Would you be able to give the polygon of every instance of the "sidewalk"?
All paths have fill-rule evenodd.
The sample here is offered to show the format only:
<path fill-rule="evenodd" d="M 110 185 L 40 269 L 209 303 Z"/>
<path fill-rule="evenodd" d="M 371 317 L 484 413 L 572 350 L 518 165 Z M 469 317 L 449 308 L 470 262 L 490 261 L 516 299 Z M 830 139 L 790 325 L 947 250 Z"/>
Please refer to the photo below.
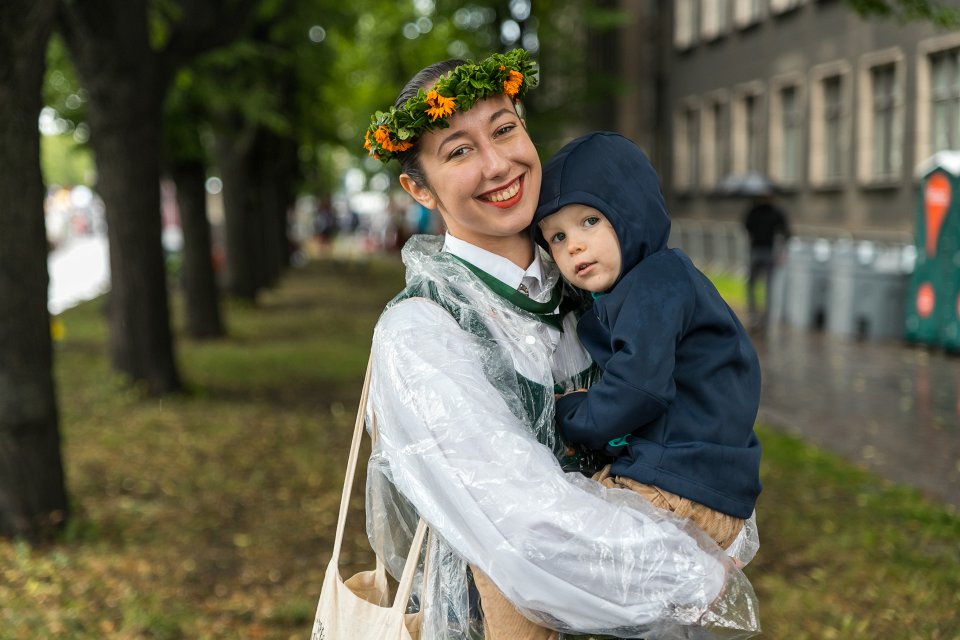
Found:
<path fill-rule="evenodd" d="M 759 420 L 836 453 L 895 482 L 916 487 L 929 497 L 960 508 L 960 357 L 890 341 L 858 342 L 827 334 L 807 332 L 785 326 L 772 327 L 766 335 L 754 335 L 763 371 L 763 386 Z"/>

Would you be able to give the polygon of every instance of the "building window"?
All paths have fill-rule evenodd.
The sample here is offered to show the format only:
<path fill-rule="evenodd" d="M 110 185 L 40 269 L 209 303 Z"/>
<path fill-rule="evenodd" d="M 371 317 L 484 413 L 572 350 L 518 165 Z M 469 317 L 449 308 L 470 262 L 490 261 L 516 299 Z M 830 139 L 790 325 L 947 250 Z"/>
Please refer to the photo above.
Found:
<path fill-rule="evenodd" d="M 862 55 L 858 77 L 859 93 L 857 107 L 857 118 L 856 161 L 858 181 L 864 185 L 893 185 L 898 181 L 903 162 L 903 137 L 905 106 L 903 71 L 905 58 L 902 49 L 894 48 Z"/>
<path fill-rule="evenodd" d="M 949 33 L 928 38 L 917 43 L 916 70 L 916 103 L 915 119 L 913 123 L 915 145 L 913 162 L 921 162 L 929 158 L 934 152 L 947 148 L 960 148 L 960 88 L 960 31 Z M 903 76 L 898 67 L 899 92 L 901 96 L 905 93 Z M 904 111 L 903 103 L 905 99 L 900 97 L 900 114 Z M 892 60 L 875 61 L 875 65 Z M 898 121 L 905 122 L 902 114 Z"/>
<path fill-rule="evenodd" d="M 736 173 L 763 170 L 763 146 L 765 122 L 762 111 L 764 104 L 761 83 L 751 83 L 739 88 L 739 94 L 733 105 L 732 122 L 732 170 Z"/>
<path fill-rule="evenodd" d="M 934 54 L 930 58 L 930 143 L 932 152 L 960 148 L 960 87 L 960 48 Z"/>
<path fill-rule="evenodd" d="M 708 41 L 713 40 L 727 33 L 730 27 L 730 0 L 703 0 L 701 7 L 701 33 L 703 40 Z"/>
<path fill-rule="evenodd" d="M 809 174 L 811 183 L 815 186 L 839 186 L 848 173 L 847 169 L 851 112 L 847 105 L 850 101 L 849 65 L 844 61 L 815 67 L 811 72 Z"/>
<path fill-rule="evenodd" d="M 694 38 L 697 27 L 697 7 L 698 3 L 694 0 L 678 0 L 675 4 L 674 37 L 674 44 L 677 49 L 687 49 L 694 45 Z"/>
<path fill-rule="evenodd" d="M 688 106 L 680 109 L 675 121 L 676 132 L 675 136 L 674 187 L 680 191 L 692 191 L 698 185 L 698 164 L 700 157 L 700 150 L 699 145 L 700 137 L 697 109 L 693 106 Z"/>
<path fill-rule="evenodd" d="M 799 97 L 799 92 L 797 86 L 789 86 L 780 90 L 780 114 L 781 148 L 779 153 L 780 163 L 779 179 L 782 183 L 792 185 L 799 183 L 800 179 L 802 132 L 802 116 Z"/>
<path fill-rule="evenodd" d="M 796 8 L 803 4 L 803 0 L 770 0 L 770 9 L 772 14 L 781 14 Z"/>
<path fill-rule="evenodd" d="M 762 16 L 763 0 L 734 0 L 734 16 L 735 24 L 740 28 L 745 28 L 750 26 L 759 22 Z"/>
<path fill-rule="evenodd" d="M 716 95 L 708 100 L 703 110 L 700 123 L 701 127 L 700 134 L 701 145 L 700 152 L 700 184 L 707 189 L 715 188 L 722 179 L 730 172 L 729 159 L 729 110 L 725 97 Z"/>
<path fill-rule="evenodd" d="M 894 63 L 875 67 L 871 71 L 872 107 L 872 172 L 874 177 L 881 177 L 893 175 L 899 167 L 899 145 L 895 144 L 896 108 L 896 68 Z"/>
<path fill-rule="evenodd" d="M 760 171 L 760 124 L 759 101 L 757 95 L 749 95 L 744 97 L 745 134 L 746 138 L 746 167 L 748 171 Z"/>
<path fill-rule="evenodd" d="M 838 75 L 826 78 L 822 81 L 823 103 L 822 115 L 824 127 L 824 154 L 823 158 L 824 166 L 824 178 L 829 181 L 843 178 L 843 136 L 843 124 L 842 77 Z"/>

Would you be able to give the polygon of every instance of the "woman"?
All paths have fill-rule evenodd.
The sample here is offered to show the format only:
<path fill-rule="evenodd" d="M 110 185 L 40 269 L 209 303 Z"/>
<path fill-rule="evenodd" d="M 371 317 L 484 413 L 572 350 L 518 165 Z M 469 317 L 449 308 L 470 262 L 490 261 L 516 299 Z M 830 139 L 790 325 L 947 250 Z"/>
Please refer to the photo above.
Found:
<path fill-rule="evenodd" d="M 479 609 L 486 615 L 486 636 L 536 637 L 505 630 L 518 621 L 498 601 L 499 591 L 530 619 L 563 632 L 680 638 L 688 627 L 709 625 L 756 630 L 755 601 L 750 584 L 717 547 L 691 526 L 622 491 L 607 491 L 579 473 L 564 473 L 563 468 L 583 468 L 590 462 L 567 454 L 553 432 L 553 393 L 585 386 L 594 368 L 576 338 L 577 297 L 562 294 L 557 268 L 536 249 L 527 230 L 536 207 L 541 177 L 540 160 L 518 112 L 519 101 L 533 81 L 533 63 L 519 50 L 471 64 L 453 60 L 428 67 L 412 79 L 389 112 L 375 114 L 365 144 L 377 159 L 401 161 L 401 185 L 420 205 L 440 211 L 448 232 L 444 238 L 416 236 L 404 248 L 408 287 L 386 309 L 374 330 L 371 411 L 376 415 L 378 436 L 368 470 L 368 532 L 376 550 L 395 574 L 405 555 L 418 514 L 430 524 L 436 541 L 430 553 L 425 603 L 425 640 L 485 637 Z"/>

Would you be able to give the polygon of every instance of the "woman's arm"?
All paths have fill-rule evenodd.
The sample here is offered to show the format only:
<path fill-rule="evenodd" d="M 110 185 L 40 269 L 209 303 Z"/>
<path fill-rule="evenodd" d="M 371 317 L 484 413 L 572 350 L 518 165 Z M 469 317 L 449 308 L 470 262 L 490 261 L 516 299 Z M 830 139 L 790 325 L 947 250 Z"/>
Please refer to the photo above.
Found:
<path fill-rule="evenodd" d="M 719 548 L 705 551 L 683 527 L 683 523 L 652 509 L 624 507 L 578 485 L 562 472 L 552 453 L 535 440 L 488 381 L 480 365 L 486 344 L 462 330 L 444 309 L 428 301 L 413 298 L 386 311 L 374 335 L 372 397 L 381 441 L 377 447 L 388 462 L 395 485 L 439 534 L 469 563 L 481 568 L 517 607 L 555 627 L 589 633 L 640 627 L 668 618 L 693 624 L 721 592 L 729 575 L 746 582 L 739 572 L 728 573 Z M 725 595 L 742 594 L 742 589 L 725 589 Z"/>

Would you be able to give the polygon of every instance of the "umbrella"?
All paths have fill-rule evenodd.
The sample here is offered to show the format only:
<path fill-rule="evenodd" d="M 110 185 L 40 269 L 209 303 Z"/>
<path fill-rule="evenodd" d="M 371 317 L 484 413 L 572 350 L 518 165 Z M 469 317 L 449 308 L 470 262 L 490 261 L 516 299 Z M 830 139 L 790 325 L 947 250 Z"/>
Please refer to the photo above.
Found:
<path fill-rule="evenodd" d="M 738 174 L 728 174 L 717 184 L 717 190 L 724 195 L 733 196 L 754 196 L 771 195 L 777 191 L 775 183 L 762 173 L 755 171 Z"/>

